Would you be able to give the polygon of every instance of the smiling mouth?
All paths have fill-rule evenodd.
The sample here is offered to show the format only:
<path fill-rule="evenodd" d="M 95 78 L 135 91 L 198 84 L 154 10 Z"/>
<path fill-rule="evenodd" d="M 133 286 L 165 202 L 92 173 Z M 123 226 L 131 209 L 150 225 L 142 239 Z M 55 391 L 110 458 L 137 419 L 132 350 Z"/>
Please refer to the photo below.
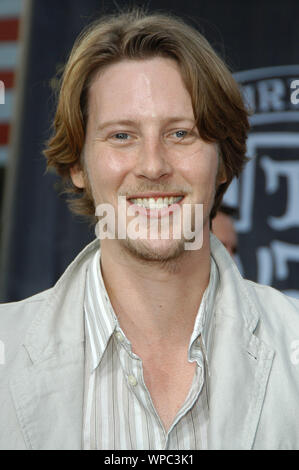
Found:
<path fill-rule="evenodd" d="M 162 209 L 167 208 L 174 204 L 179 204 L 184 198 L 184 196 L 170 196 L 166 197 L 152 197 L 136 198 L 132 198 L 128 199 L 129 202 L 138 206 L 148 209 Z"/>

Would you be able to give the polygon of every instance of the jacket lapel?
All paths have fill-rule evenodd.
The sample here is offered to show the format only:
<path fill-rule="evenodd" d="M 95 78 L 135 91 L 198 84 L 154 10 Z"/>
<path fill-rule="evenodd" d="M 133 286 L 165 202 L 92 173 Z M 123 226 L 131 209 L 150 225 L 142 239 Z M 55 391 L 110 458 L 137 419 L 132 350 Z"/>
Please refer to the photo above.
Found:
<path fill-rule="evenodd" d="M 209 389 L 210 396 L 209 400 L 210 416 L 208 441 L 210 449 L 251 449 L 254 445 L 254 441 L 260 417 L 263 407 L 268 380 L 274 356 L 274 351 L 254 334 L 257 330 L 260 319 L 260 305 L 256 297 L 256 293 L 249 282 L 244 281 L 230 256 L 216 238 L 211 234 L 211 251 L 220 273 L 220 284 L 215 302 L 214 321 L 214 334 L 210 368 Z"/>
<path fill-rule="evenodd" d="M 252 448 L 262 409 L 268 380 L 274 355 L 273 351 L 260 341 L 248 331 L 239 327 L 231 317 L 223 318 L 216 326 L 215 337 L 215 342 L 211 367 L 210 387 L 210 401 L 209 405 L 210 411 L 209 434 L 209 449 L 219 449 L 243 450 Z"/>
<path fill-rule="evenodd" d="M 83 404 L 84 349 L 82 344 L 77 347 L 57 354 L 45 362 L 32 365 L 23 370 L 22 374 L 15 374 L 16 378 L 11 381 L 11 390 L 17 414 L 27 448 L 35 450 L 68 450 L 81 449 L 82 438 Z"/>
<path fill-rule="evenodd" d="M 95 240 L 82 251 L 68 268 L 53 288 L 48 291 L 47 299 L 41 308 L 40 303 L 32 304 L 31 308 L 36 309 L 36 314 L 17 358 L 14 370 L 11 377 L 10 388 L 17 415 L 27 449 L 73 450 L 82 448 L 82 440 L 84 388 L 84 344 L 85 340 L 84 323 L 84 303 L 86 272 L 91 258 L 99 246 L 99 240 Z"/>

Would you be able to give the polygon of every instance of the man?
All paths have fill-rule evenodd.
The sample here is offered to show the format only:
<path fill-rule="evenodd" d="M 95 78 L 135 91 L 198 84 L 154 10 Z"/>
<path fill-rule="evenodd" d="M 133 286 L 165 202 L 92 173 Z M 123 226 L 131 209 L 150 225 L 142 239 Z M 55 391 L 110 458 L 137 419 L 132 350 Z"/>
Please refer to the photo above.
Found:
<path fill-rule="evenodd" d="M 234 223 L 233 217 L 235 210 L 232 208 L 223 204 L 222 203 L 216 215 L 212 221 L 212 232 L 223 244 L 232 257 L 234 257 L 238 250 L 238 238 Z"/>
<path fill-rule="evenodd" d="M 6 350 L 6 363 L 1 368 L 1 419 L 0 446 L 6 449 L 279 449 L 299 448 L 298 370 L 294 347 L 299 330 L 298 303 L 274 290 L 243 280 L 226 250 L 210 232 L 210 223 L 232 178 L 239 174 L 244 163 L 248 119 L 239 90 L 230 73 L 203 37 L 180 20 L 166 15 L 147 15 L 139 11 L 105 19 L 92 25 L 76 42 L 63 76 L 53 135 L 45 152 L 49 167 L 55 167 L 68 186 L 68 191 L 80 197 L 69 202 L 73 211 L 90 217 L 100 224 L 103 207 L 116 218 L 107 222 L 107 236 L 98 237 L 80 253 L 53 288 L 23 301 L 0 307 L 0 331 Z M 186 248 L 192 239 L 185 230 L 185 219 L 176 217 L 191 206 L 191 234 L 202 242 L 200 249 Z M 129 230 L 137 212 L 145 236 L 135 238 Z M 153 226 L 158 226 L 158 237 L 149 236 Z M 124 201 L 126 217 L 121 214 L 120 200 Z M 169 223 L 168 238 L 165 233 L 165 220 Z M 115 226 L 118 230 L 115 237 L 110 236 Z"/>

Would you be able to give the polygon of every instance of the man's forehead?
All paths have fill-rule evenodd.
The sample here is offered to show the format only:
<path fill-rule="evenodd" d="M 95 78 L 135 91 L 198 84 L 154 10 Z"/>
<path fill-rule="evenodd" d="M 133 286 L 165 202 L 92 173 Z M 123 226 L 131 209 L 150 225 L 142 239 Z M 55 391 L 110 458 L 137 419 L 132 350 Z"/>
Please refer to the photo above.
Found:
<path fill-rule="evenodd" d="M 143 98 L 152 97 L 155 92 L 163 92 L 166 97 L 174 91 L 189 95 L 184 83 L 179 67 L 174 60 L 165 58 L 154 58 L 145 60 L 131 60 L 121 61 L 114 64 L 107 65 L 96 74 L 93 79 L 90 88 L 90 92 L 109 94 L 120 94 L 124 96 L 128 93 L 132 94 L 134 91 Z"/>
<path fill-rule="evenodd" d="M 106 125 L 101 121 L 135 121 L 139 119 L 156 119 L 161 121 L 174 120 L 194 120 L 191 98 L 184 84 L 179 71 L 170 59 L 155 58 L 150 61 L 129 61 L 113 64 L 96 77 L 91 86 L 89 97 L 90 107 L 96 112 L 99 119 L 99 126 Z"/>

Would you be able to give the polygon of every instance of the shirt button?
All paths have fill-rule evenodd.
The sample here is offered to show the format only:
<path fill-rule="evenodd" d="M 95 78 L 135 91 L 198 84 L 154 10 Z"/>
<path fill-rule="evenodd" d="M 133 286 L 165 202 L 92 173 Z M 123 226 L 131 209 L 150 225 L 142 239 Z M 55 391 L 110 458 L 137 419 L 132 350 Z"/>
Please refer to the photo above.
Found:
<path fill-rule="evenodd" d="M 119 342 L 123 342 L 124 339 L 122 334 L 119 332 L 117 332 L 116 335 L 116 337 Z"/>
<path fill-rule="evenodd" d="M 130 385 L 135 386 L 137 385 L 137 378 L 136 380 L 135 376 L 131 375 L 129 377 L 128 375 L 128 380 Z"/>

